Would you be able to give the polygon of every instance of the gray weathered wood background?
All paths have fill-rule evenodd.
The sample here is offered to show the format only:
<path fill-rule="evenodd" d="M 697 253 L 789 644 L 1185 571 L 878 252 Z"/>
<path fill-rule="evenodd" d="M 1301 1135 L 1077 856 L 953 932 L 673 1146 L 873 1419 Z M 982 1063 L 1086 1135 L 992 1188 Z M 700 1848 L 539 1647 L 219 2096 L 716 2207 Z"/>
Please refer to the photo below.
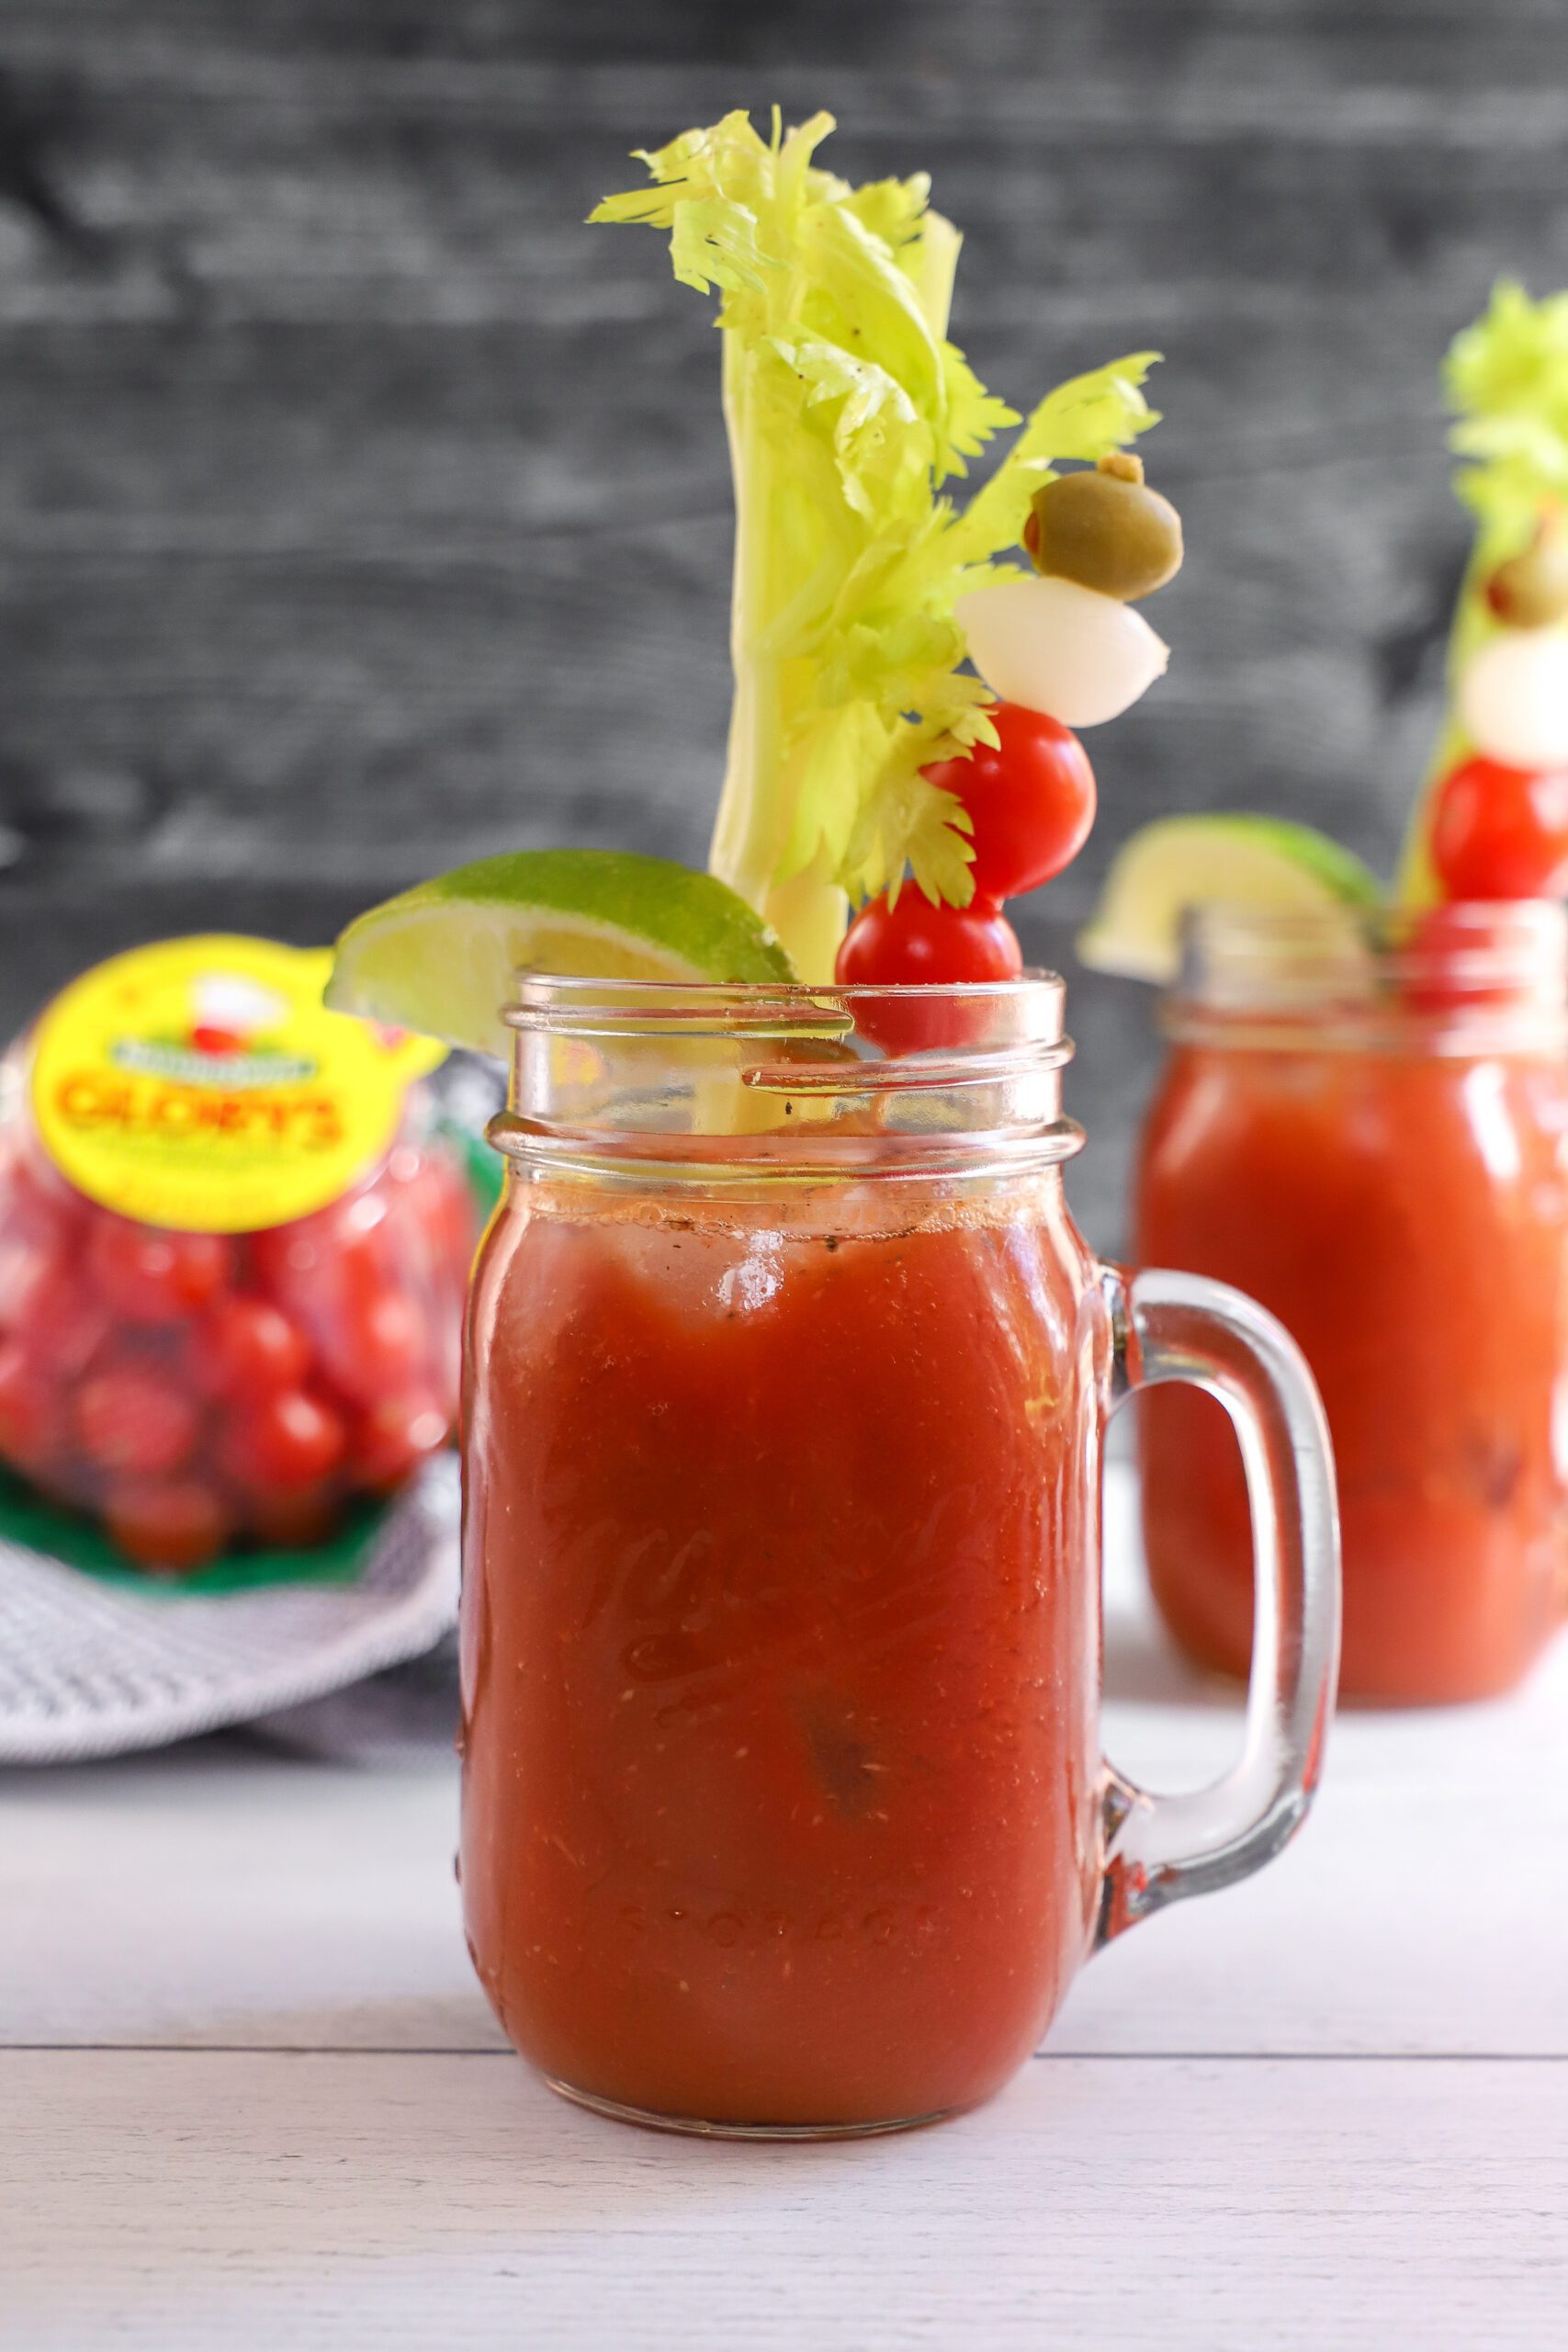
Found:
<path fill-rule="evenodd" d="M 1061 374 L 1150 341 L 1167 352 L 1154 462 L 1187 514 L 1190 561 L 1157 616 L 1177 660 L 1144 707 L 1094 741 L 1104 818 L 1080 865 L 1025 910 L 1026 945 L 1060 961 L 1118 839 L 1157 808 L 1247 804 L 1306 815 L 1386 865 L 1436 715 L 1438 645 L 1464 539 L 1447 489 L 1436 363 L 1501 269 L 1543 289 L 1568 279 L 1568 11 L 1556 0 L 0 0 L 0 1014 L 8 1024 L 89 956 L 156 932 L 211 922 L 317 938 L 367 899 L 435 865 L 511 842 L 626 842 L 701 859 L 724 732 L 727 489 L 712 334 L 651 237 L 579 225 L 595 196 L 629 179 L 625 153 L 738 104 L 838 111 L 837 165 L 855 176 L 926 167 L 967 235 L 955 327 L 987 379 L 1021 402 Z M 1093 1238 L 1116 1243 L 1126 1144 L 1153 1060 L 1143 991 L 1075 978 L 1076 1104 L 1094 1137 L 1075 1190 Z"/>

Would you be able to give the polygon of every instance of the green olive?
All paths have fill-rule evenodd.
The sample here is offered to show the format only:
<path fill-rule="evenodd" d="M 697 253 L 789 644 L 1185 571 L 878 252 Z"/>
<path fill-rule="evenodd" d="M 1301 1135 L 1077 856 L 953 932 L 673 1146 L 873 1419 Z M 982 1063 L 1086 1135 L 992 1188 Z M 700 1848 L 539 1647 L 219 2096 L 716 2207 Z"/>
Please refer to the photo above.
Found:
<path fill-rule="evenodd" d="M 1145 485 L 1139 459 L 1118 452 L 1094 469 L 1060 475 L 1035 492 L 1024 541 L 1040 573 L 1066 579 L 1124 603 L 1139 601 L 1168 582 L 1180 567 L 1183 552 L 1180 517 L 1168 500 Z"/>
<path fill-rule="evenodd" d="M 1497 617 L 1509 627 L 1529 628 L 1549 626 L 1568 613 L 1568 533 L 1559 516 L 1544 517 L 1529 548 L 1500 565 L 1486 585 L 1487 600 Z"/>

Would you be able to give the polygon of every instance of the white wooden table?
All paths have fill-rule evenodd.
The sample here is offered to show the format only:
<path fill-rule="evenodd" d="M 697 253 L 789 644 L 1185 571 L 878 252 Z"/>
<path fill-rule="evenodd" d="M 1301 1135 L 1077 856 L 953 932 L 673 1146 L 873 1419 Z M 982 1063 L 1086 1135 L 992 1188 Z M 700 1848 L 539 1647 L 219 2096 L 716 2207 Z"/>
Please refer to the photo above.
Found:
<path fill-rule="evenodd" d="M 1340 1719 L 1319 1808 L 1296 1847 L 1259 1879 L 1137 1928 L 1082 1975 L 1045 2051 L 990 2109 L 933 2132 L 860 2144 L 758 2148 L 640 2135 L 559 2104 L 505 2050 L 467 1969 L 452 1881 L 455 1770 L 441 1758 L 370 1770 L 306 1764 L 219 1742 L 123 1765 L 10 1776 L 0 1792 L 0 2339 L 19 2352 L 100 2347 L 542 2346 L 839 2352 L 923 2346 L 1402 2352 L 1568 2344 L 1568 1643 L 1514 1702 L 1468 1711 Z M 1123 1548 L 1112 1595 L 1107 1747 L 1128 1770 L 1171 1786 L 1213 1775 L 1236 1736 L 1235 1704 L 1175 1665 L 1140 1608 Z"/>

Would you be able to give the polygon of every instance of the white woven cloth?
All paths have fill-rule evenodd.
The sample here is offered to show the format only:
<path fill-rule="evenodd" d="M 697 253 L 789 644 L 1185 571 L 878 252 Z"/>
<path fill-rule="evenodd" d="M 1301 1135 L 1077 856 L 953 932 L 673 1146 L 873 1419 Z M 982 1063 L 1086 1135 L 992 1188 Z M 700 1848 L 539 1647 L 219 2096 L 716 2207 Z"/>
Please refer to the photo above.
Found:
<path fill-rule="evenodd" d="M 389 1513 L 358 1576 L 346 1584 L 286 1584 L 206 1597 L 112 1585 L 0 1539 L 0 1765 L 52 1763 L 148 1749 L 297 1706 L 429 1651 L 455 1623 L 458 1579 L 458 1481 L 454 1460 L 434 1460 Z"/>

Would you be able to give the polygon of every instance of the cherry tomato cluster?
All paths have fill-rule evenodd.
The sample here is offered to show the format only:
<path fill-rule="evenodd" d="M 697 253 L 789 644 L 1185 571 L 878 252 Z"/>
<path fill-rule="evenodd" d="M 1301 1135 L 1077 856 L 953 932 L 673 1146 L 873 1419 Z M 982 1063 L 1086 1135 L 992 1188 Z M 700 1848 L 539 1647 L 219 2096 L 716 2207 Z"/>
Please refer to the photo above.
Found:
<path fill-rule="evenodd" d="M 924 770 L 927 779 L 960 799 L 971 821 L 973 898 L 966 908 L 933 904 L 918 887 L 907 882 L 892 903 L 885 894 L 869 901 L 852 924 L 839 952 L 835 974 L 841 985 L 969 984 L 1014 980 L 1022 970 L 1020 944 L 1003 910 L 1003 901 L 1034 889 L 1064 870 L 1086 842 L 1096 813 L 1096 789 L 1092 769 L 1077 736 L 1056 718 L 1003 701 L 990 711 L 999 741 Z M 889 1003 L 861 1022 L 890 1053 L 957 1041 L 953 1009 Z"/>
<path fill-rule="evenodd" d="M 440 1138 L 408 1134 L 372 1177 L 328 1208 L 264 1232 L 242 1237 L 161 1229 L 117 1216 L 68 1187 L 17 1119 L 0 1137 L 0 1456 L 53 1501 L 98 1515 L 122 1553 L 149 1569 L 188 1573 L 240 1543 L 290 1546 L 321 1542 L 352 1494 L 391 1492 L 449 1435 L 456 1413 L 462 1295 L 477 1228 L 473 1197 L 458 1159 Z"/>

